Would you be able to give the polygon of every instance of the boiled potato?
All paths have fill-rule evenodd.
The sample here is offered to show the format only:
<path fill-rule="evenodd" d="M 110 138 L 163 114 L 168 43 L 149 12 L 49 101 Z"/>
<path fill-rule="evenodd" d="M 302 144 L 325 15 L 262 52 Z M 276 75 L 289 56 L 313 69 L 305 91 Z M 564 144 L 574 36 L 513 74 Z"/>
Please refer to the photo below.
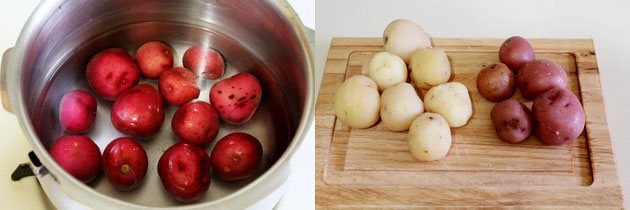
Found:
<path fill-rule="evenodd" d="M 394 54 L 387 52 L 378 52 L 371 60 L 369 66 L 369 77 L 373 79 L 376 83 L 380 92 L 396 84 L 400 83 L 404 83 L 407 79 L 407 70 L 406 65 L 402 59 L 398 56 Z"/>
<path fill-rule="evenodd" d="M 431 161 L 440 159 L 446 156 L 451 147 L 451 135 L 449 126 L 445 119 L 440 114 L 426 112 L 422 114 L 414 120 L 410 127 L 408 139 L 410 150 L 415 158 L 421 161 Z"/>
<path fill-rule="evenodd" d="M 393 53 L 399 56 L 408 64 L 412 55 L 412 54 L 419 49 L 431 47 L 431 41 L 427 33 L 418 25 L 408 20 L 401 19 L 397 19 L 388 24 L 383 34 L 384 47 L 385 51 Z"/>
<path fill-rule="evenodd" d="M 523 141 L 529 137 L 531 133 L 534 124 L 531 112 L 524 104 L 514 99 L 508 99 L 494 105 L 490 112 L 492 121 L 498 136 L 502 140 L 509 143 L 518 143 Z"/>
<path fill-rule="evenodd" d="M 441 114 L 447 121 L 450 127 L 459 127 L 465 125 L 472 115 L 472 106 L 467 87 L 458 82 L 450 82 L 432 88 L 427 92 L 424 98 L 424 103 L 426 111 Z"/>
<path fill-rule="evenodd" d="M 553 88 L 538 96 L 534 101 L 532 107 L 532 113 L 537 123 L 534 130 L 535 134 L 543 143 L 551 145 L 558 145 L 570 143 L 579 137 L 583 130 L 585 125 L 585 112 L 578 98 L 569 90 L 562 88 Z"/>
<path fill-rule="evenodd" d="M 535 59 L 534 51 L 531 45 L 527 40 L 522 37 L 518 36 L 512 36 L 503 42 L 499 50 L 499 58 L 501 63 L 503 63 L 513 71 L 516 73 L 526 63 L 531 61 Z"/>
<path fill-rule="evenodd" d="M 451 66 L 447 56 L 443 50 L 434 48 L 422 49 L 417 51 L 412 55 L 410 63 L 411 74 L 412 80 L 416 86 L 425 89 L 448 82 L 451 75 Z"/>
<path fill-rule="evenodd" d="M 380 98 L 376 83 L 367 76 L 357 75 L 346 80 L 339 88 L 336 93 L 335 100 L 335 114 L 342 122 L 354 128 L 366 128 L 372 126 L 379 118 Z"/>
<path fill-rule="evenodd" d="M 568 78 L 565 70 L 553 60 L 541 59 L 537 59 L 523 64 L 516 76 L 518 88 L 525 99 L 530 100 L 534 99 L 539 95 L 553 88 L 564 88 L 567 86 Z"/>
<path fill-rule="evenodd" d="M 381 96 L 381 103 L 380 116 L 385 126 L 392 131 L 403 131 L 409 129 L 412 122 L 415 119 L 424 111 L 423 103 L 413 87 L 407 83 L 400 83 L 385 90 Z"/>
<path fill-rule="evenodd" d="M 498 102 L 505 100 L 509 98 L 513 95 L 516 90 L 516 80 L 514 74 L 505 64 L 501 63 L 497 63 L 488 66 L 480 71 L 477 76 L 477 89 L 480 94 L 489 101 Z"/>

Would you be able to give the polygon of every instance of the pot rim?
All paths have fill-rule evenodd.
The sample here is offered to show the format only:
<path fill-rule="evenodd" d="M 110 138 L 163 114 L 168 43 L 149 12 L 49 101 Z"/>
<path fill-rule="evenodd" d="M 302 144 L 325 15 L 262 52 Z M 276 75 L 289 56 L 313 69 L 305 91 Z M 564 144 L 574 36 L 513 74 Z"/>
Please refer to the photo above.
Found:
<path fill-rule="evenodd" d="M 22 86 L 22 76 L 19 71 L 14 70 L 6 72 L 10 106 L 17 117 L 22 130 L 25 134 L 27 140 L 35 153 L 39 158 L 44 166 L 49 170 L 64 192 L 82 204 L 88 204 L 89 198 L 97 198 L 119 207 L 132 208 L 165 208 L 144 206 L 113 198 L 98 192 L 87 185 L 74 178 L 55 163 L 45 147 L 39 142 L 39 138 L 29 120 L 24 101 Z M 252 189 L 259 187 L 264 183 L 271 180 L 273 174 L 288 162 L 301 144 L 313 120 L 314 96 L 314 67 L 311 50 L 306 36 L 303 30 L 303 24 L 296 13 L 286 0 L 268 0 L 286 17 L 289 23 L 293 26 L 292 31 L 299 38 L 301 48 L 305 56 L 305 65 L 307 69 L 306 80 L 306 94 L 304 108 L 295 135 L 285 151 L 276 162 L 259 177 L 244 187 L 224 197 L 212 201 L 167 208 L 198 208 L 217 204 L 234 198 Z M 25 54 L 27 45 L 35 38 L 37 30 L 43 26 L 44 21 L 40 21 L 45 18 L 59 6 L 63 4 L 63 0 L 47 0 L 39 3 L 25 24 L 19 36 L 15 46 L 10 52 L 11 62 L 7 64 L 7 69 L 14 69 L 23 66 L 24 58 L 14 56 Z M 87 193 L 89 197 L 76 198 L 64 190 L 63 182 L 74 185 L 79 193 Z"/>

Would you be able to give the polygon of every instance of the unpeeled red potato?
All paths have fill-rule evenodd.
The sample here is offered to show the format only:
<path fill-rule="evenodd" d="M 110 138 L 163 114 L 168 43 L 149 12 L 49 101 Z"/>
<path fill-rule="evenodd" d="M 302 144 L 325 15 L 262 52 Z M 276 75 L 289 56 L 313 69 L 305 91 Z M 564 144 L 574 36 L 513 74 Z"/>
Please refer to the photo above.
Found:
<path fill-rule="evenodd" d="M 451 66 L 447 56 L 444 50 L 433 48 L 428 48 L 426 49 L 422 49 L 417 51 L 412 55 L 410 63 L 411 74 L 412 80 L 416 86 L 425 89 L 448 82 L 451 75 Z"/>
<path fill-rule="evenodd" d="M 450 82 L 432 88 L 425 94 L 424 103 L 426 111 L 438 113 L 444 117 L 448 123 L 450 127 L 460 127 L 466 124 L 472 115 L 472 105 L 467 88 L 462 84 L 458 82 Z"/>
<path fill-rule="evenodd" d="M 554 145 L 558 145 L 570 143 L 577 138 L 583 131 L 585 124 L 585 114 L 582 106 L 578 98 L 569 90 L 562 88 L 554 88 L 538 96 L 534 101 L 532 107 L 532 112 L 536 121 L 535 134 L 543 143 Z"/>
<path fill-rule="evenodd" d="M 525 39 L 519 36 L 513 36 L 504 41 L 500 47 L 499 56 L 501 62 L 507 65 L 510 69 L 516 73 L 526 63 L 531 61 L 535 59 L 535 55 L 532 47 L 530 43 Z"/>
<path fill-rule="evenodd" d="M 51 156 L 59 165 L 62 168 L 71 175 L 82 182 L 86 183 L 95 179 L 100 172 L 101 166 L 101 155 L 100 150 L 93 140 L 87 136 L 78 136 L 64 135 L 64 136 L 57 138 L 52 144 L 49 152 Z"/>
<path fill-rule="evenodd" d="M 404 83 L 407 79 L 407 70 L 405 62 L 398 56 L 392 53 L 386 52 L 378 52 L 371 60 L 369 66 L 369 77 L 373 79 L 376 83 L 380 92 L 386 89 L 399 83 Z"/>
<path fill-rule="evenodd" d="M 429 35 L 418 25 L 408 20 L 401 19 L 397 19 L 388 24 L 383 34 L 384 47 L 385 51 L 393 53 L 399 56 L 408 64 L 412 55 L 416 51 L 423 48 L 431 48 L 431 41 Z"/>
<path fill-rule="evenodd" d="M 513 73 L 505 64 L 501 63 L 496 63 L 498 64 L 493 64 L 485 68 L 480 71 L 477 77 L 477 88 L 479 93 L 485 98 L 490 101 L 497 102 L 502 101 L 509 98 L 513 95 L 516 90 L 516 81 L 515 77 Z"/>
<path fill-rule="evenodd" d="M 344 82 L 337 90 L 335 98 L 335 114 L 341 121 L 353 128 L 366 128 L 371 126 L 378 121 L 379 117 L 380 98 L 376 83 L 368 77 L 363 75 L 355 75 Z"/>
<path fill-rule="evenodd" d="M 63 96 L 59 105 L 59 110 L 60 122 L 65 131 L 69 133 L 76 133 L 74 134 L 85 133 L 91 129 L 95 121 L 97 109 L 97 103 L 94 97 L 86 91 L 80 90 L 74 90 L 63 95 Z"/>
<path fill-rule="evenodd" d="M 172 68 L 174 61 L 172 51 L 168 46 L 163 43 L 156 41 L 151 41 L 141 45 L 138 49 L 135 54 L 135 59 L 141 72 L 144 77 L 151 79 L 158 79 L 162 73 L 168 69 Z"/>
<path fill-rule="evenodd" d="M 381 96 L 381 103 L 380 116 L 385 126 L 392 131 L 403 131 L 409 129 L 410 125 L 419 115 L 423 113 L 424 109 L 422 101 L 412 86 L 407 83 L 400 83 L 385 90 Z"/>
<path fill-rule="evenodd" d="M 99 96 L 107 100 L 114 100 L 126 90 L 131 88 L 138 84 L 140 77 L 140 72 L 137 65 L 129 54 L 125 50 L 118 48 L 110 48 L 99 52 L 91 58 L 86 67 L 86 75 L 88 83 Z"/>
<path fill-rule="evenodd" d="M 565 88 L 568 81 L 567 75 L 564 69 L 558 64 L 551 60 L 541 59 L 537 59 L 524 64 L 518 72 L 517 79 L 518 88 L 525 99 L 531 100 L 535 98 L 539 95 L 553 88 Z"/>
<path fill-rule="evenodd" d="M 431 161 L 440 159 L 446 156 L 450 148 L 452 139 L 449 126 L 445 119 L 439 114 L 426 112 L 422 114 L 412 122 L 409 132 L 408 141 L 410 150 L 416 159 L 422 161 Z"/>
<path fill-rule="evenodd" d="M 502 140 L 509 143 L 518 143 L 524 141 L 530 134 L 534 125 L 530 110 L 522 103 L 513 99 L 508 99 L 496 104 L 491 110 L 491 119 L 492 121 L 498 136 Z"/>

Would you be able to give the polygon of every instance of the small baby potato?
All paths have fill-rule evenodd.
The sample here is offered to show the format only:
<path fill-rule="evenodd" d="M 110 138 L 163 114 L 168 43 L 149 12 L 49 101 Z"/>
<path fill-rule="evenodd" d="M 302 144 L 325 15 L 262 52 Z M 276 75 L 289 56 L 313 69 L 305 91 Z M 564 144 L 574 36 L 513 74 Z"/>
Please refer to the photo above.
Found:
<path fill-rule="evenodd" d="M 565 88 L 568 81 L 567 75 L 564 69 L 558 64 L 552 60 L 540 59 L 536 59 L 536 60 L 525 63 L 518 72 L 517 79 L 518 87 L 523 97 L 528 100 L 531 100 L 550 89 L 555 88 Z"/>
<path fill-rule="evenodd" d="M 398 56 L 394 54 L 387 52 L 378 52 L 371 60 L 369 66 L 369 77 L 373 79 L 377 83 L 379 91 L 382 91 L 386 89 L 399 83 L 404 83 L 407 79 L 407 70 L 406 65 L 402 59 Z"/>
<path fill-rule="evenodd" d="M 490 101 L 496 102 L 505 100 L 511 97 L 514 93 L 516 89 L 516 80 L 513 73 L 505 64 L 501 63 L 496 63 L 498 64 L 493 64 L 481 70 L 478 75 L 477 80 L 477 88 L 479 93 L 485 98 Z"/>
<path fill-rule="evenodd" d="M 416 86 L 425 89 L 445 83 L 450 79 L 451 73 L 451 66 L 447 56 L 444 50 L 433 48 L 429 48 L 423 49 L 417 51 L 412 55 L 410 63 L 411 74 L 412 80 Z"/>
<path fill-rule="evenodd" d="M 88 83 L 99 96 L 104 99 L 113 101 L 126 90 L 131 88 L 138 84 L 140 77 L 140 72 L 137 65 L 129 54 L 125 50 L 118 48 L 109 48 L 99 52 L 90 59 L 87 65 L 85 73 Z"/>
<path fill-rule="evenodd" d="M 421 114 L 423 113 L 424 109 L 422 101 L 412 86 L 407 83 L 400 83 L 385 90 L 381 96 L 381 103 L 380 116 L 385 126 L 392 131 L 404 131 L 408 129 L 413 121 L 415 119 Z"/>
<path fill-rule="evenodd" d="M 532 47 L 530 43 L 525 39 L 519 36 L 512 36 L 503 42 L 500 48 L 499 53 L 499 57 L 501 62 L 505 64 L 513 71 L 517 73 L 522 66 L 522 65 L 535 59 L 535 55 Z"/>
<path fill-rule="evenodd" d="M 494 125 L 499 138 L 504 141 L 510 143 L 519 143 L 526 139 L 531 133 L 533 126 L 533 119 L 529 110 L 525 105 L 513 99 L 509 99 L 496 104 L 491 111 L 491 119 Z"/>
<path fill-rule="evenodd" d="M 384 47 L 385 51 L 390 52 L 399 56 L 408 64 L 412 55 L 416 51 L 423 48 L 431 48 L 431 41 L 429 35 L 418 25 L 409 20 L 397 19 L 388 24 L 383 34 Z"/>
<path fill-rule="evenodd" d="M 450 82 L 431 88 L 425 95 L 424 100 L 424 104 L 426 111 L 438 113 L 444 117 L 448 123 L 450 127 L 460 127 L 466 124 L 472 115 L 472 103 L 466 86 L 458 82 Z"/>
<path fill-rule="evenodd" d="M 356 75 L 346 80 L 338 89 L 335 98 L 335 114 L 341 121 L 353 128 L 366 128 L 371 126 L 378 121 L 379 117 L 380 98 L 376 83 L 368 77 L 363 75 Z"/>
<path fill-rule="evenodd" d="M 76 134 L 84 133 L 90 130 L 94 124 L 97 110 L 97 103 L 94 97 L 86 91 L 80 90 L 74 90 L 63 95 L 59 107 L 59 118 L 61 125 L 66 132 Z"/>
<path fill-rule="evenodd" d="M 57 163 L 62 168 L 71 175 L 82 182 L 87 183 L 95 179 L 101 171 L 101 155 L 100 150 L 91 138 L 87 136 L 79 136 L 65 135 L 56 139 L 52 144 L 49 152 L 51 156 Z"/>
<path fill-rule="evenodd" d="M 543 143 L 551 145 L 558 145 L 570 143 L 576 139 L 583 131 L 585 124 L 585 114 L 582 106 L 578 98 L 569 90 L 562 88 L 554 88 L 538 96 L 534 101 L 532 107 L 532 112 L 536 122 L 535 134 Z"/>
<path fill-rule="evenodd" d="M 135 54 L 135 59 L 140 71 L 144 77 L 151 79 L 158 79 L 162 73 L 169 69 L 173 67 L 174 60 L 172 51 L 170 47 L 161 42 L 157 41 L 151 41 L 143 44 L 139 47 Z"/>
<path fill-rule="evenodd" d="M 415 119 L 411 125 L 408 138 L 409 146 L 411 152 L 416 159 L 422 161 L 431 161 L 440 159 L 446 156 L 450 148 L 452 139 L 449 126 L 445 119 L 440 115 L 435 113 L 425 112 Z"/>

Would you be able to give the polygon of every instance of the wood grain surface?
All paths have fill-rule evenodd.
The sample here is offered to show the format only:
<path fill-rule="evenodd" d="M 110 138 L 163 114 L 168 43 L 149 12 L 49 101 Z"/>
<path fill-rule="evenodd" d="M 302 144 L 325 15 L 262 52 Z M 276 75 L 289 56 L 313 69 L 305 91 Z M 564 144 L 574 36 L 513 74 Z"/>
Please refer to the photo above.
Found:
<path fill-rule="evenodd" d="M 316 207 L 321 208 L 351 208 L 462 207 L 477 207 L 481 208 L 513 206 L 531 208 L 539 207 L 552 208 L 621 208 L 623 202 L 610 141 L 593 44 L 591 40 L 561 39 L 536 39 L 530 40 L 537 57 L 556 61 L 566 70 L 569 80 L 568 88 L 576 94 L 583 104 L 586 115 L 586 129 L 578 139 L 571 144 L 558 146 L 544 145 L 533 136 L 519 144 L 509 144 L 499 140 L 489 117 L 489 112 L 494 104 L 480 96 L 476 88 L 477 73 L 486 66 L 498 62 L 498 50 L 503 39 L 432 39 L 433 47 L 445 49 L 452 66 L 453 75 L 450 81 L 460 82 L 467 86 L 473 103 L 473 115 L 466 126 L 452 129 L 453 143 L 448 155 L 442 160 L 430 162 L 419 162 L 414 159 L 408 149 L 406 132 L 390 132 L 380 122 L 368 129 L 352 129 L 337 119 L 334 114 L 334 95 L 337 88 L 345 79 L 358 74 L 368 75 L 367 65 L 372 56 L 383 49 L 381 38 L 333 38 L 326 63 L 316 108 Z M 531 101 L 524 100 L 518 91 L 513 97 L 531 107 Z M 418 89 L 419 95 L 423 96 L 423 91 Z"/>

